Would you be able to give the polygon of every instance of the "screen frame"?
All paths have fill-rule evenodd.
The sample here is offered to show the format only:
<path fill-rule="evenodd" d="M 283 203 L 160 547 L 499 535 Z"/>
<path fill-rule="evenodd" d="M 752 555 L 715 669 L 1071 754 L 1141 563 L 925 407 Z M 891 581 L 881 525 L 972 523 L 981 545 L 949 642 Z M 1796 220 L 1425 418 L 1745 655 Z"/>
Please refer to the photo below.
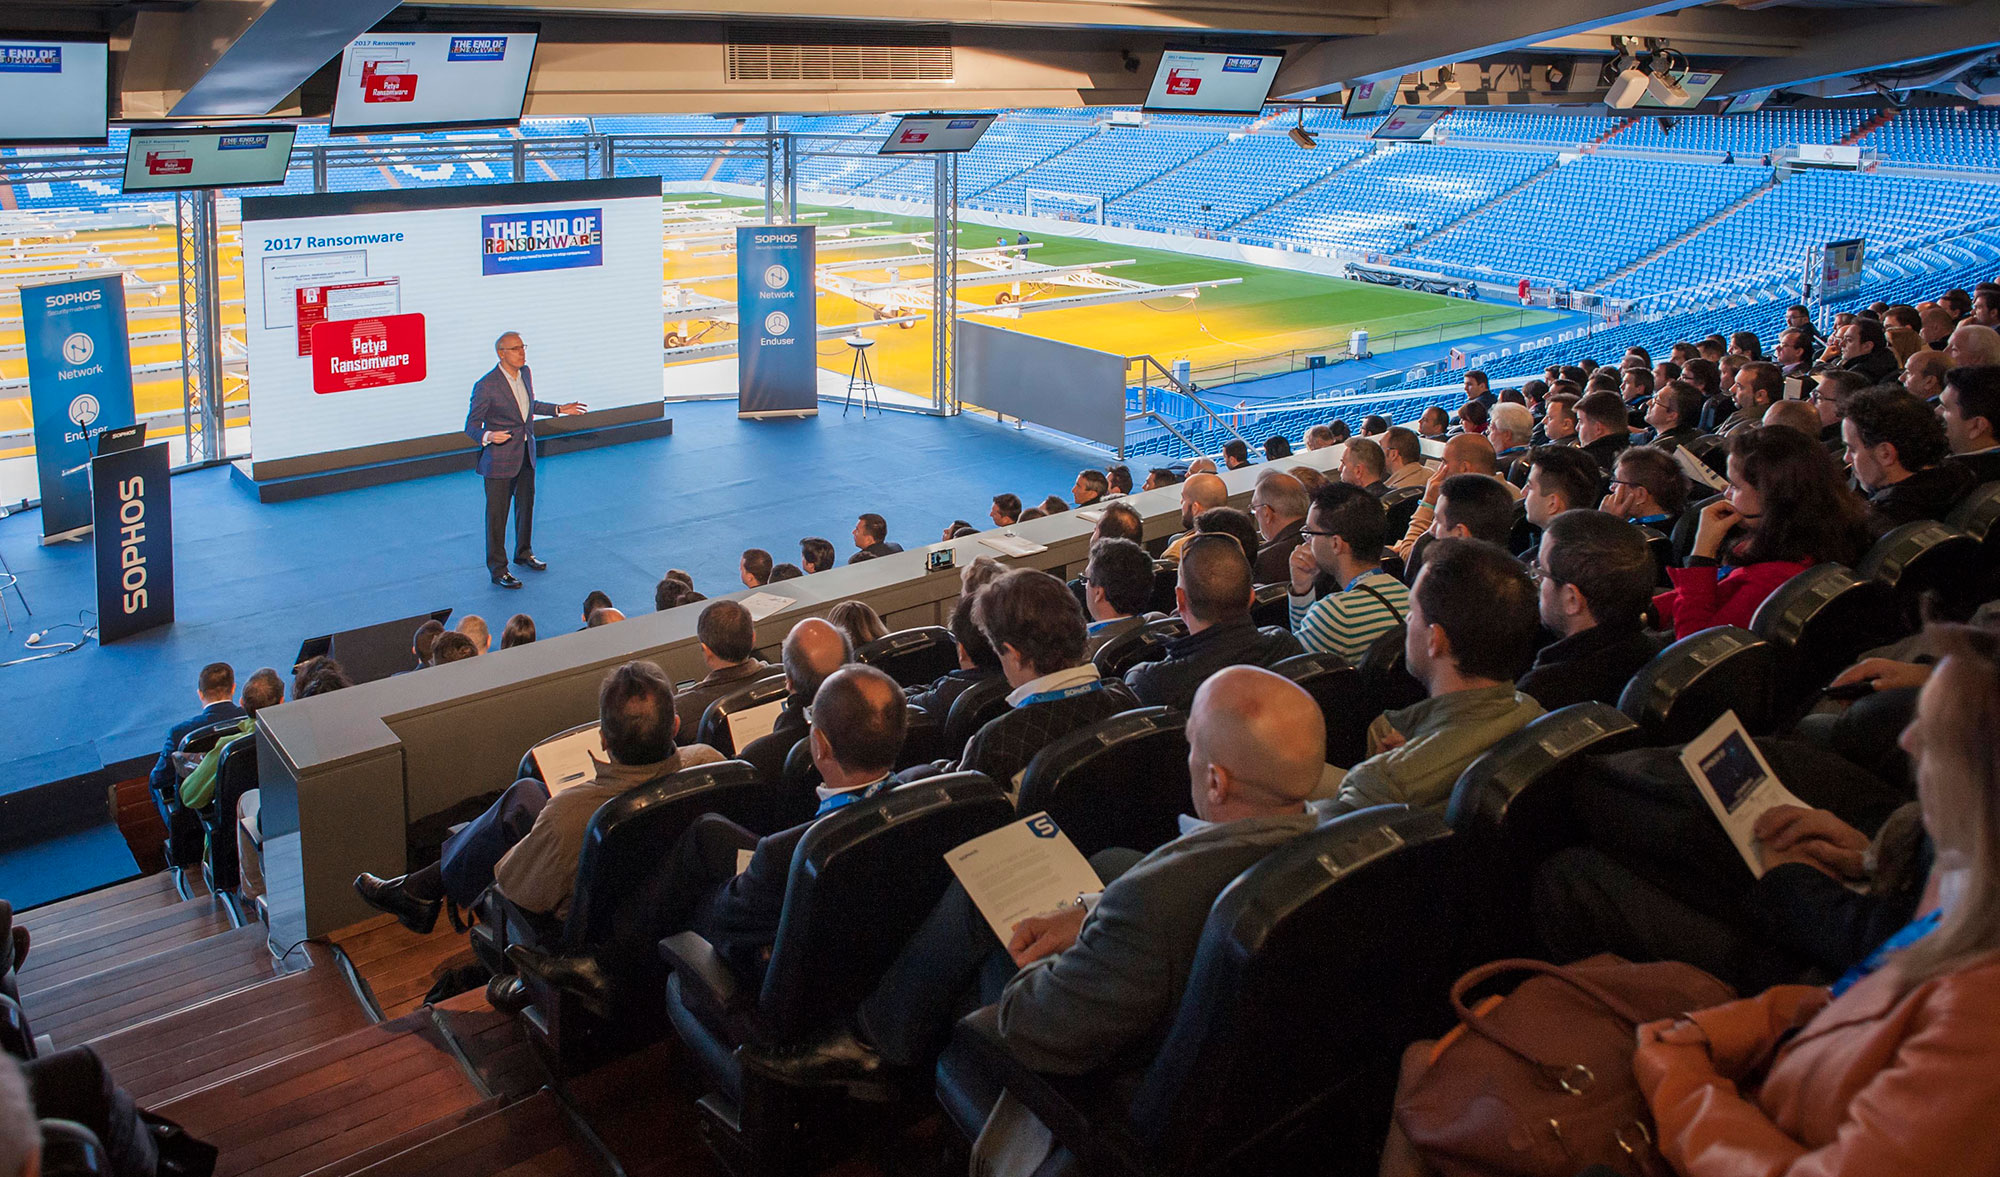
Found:
<path fill-rule="evenodd" d="M 329 137 L 357 138 L 372 135 L 415 133 L 435 131 L 518 127 L 524 118 L 527 97 L 534 84 L 543 30 L 539 22 L 482 22 L 476 28 L 427 22 L 372 28 L 358 36 L 439 35 L 475 36 L 484 35 L 532 35 L 535 39 L 519 106 L 509 119 L 382 124 L 344 129 L 337 121 L 340 103 L 338 80 L 327 114 L 327 133 Z M 352 38 L 331 63 L 337 78 L 345 69 L 345 55 L 353 44 Z"/>
<path fill-rule="evenodd" d="M 1388 87 L 1388 97 L 1372 109 L 1356 112 L 1353 108 L 1357 100 L 1359 83 L 1349 84 L 1341 106 L 1341 119 L 1369 117 L 1382 114 L 1400 104 L 1401 88 L 1401 78 L 1385 83 Z M 1377 96 L 1370 94 L 1370 101 L 1374 101 Z"/>
<path fill-rule="evenodd" d="M 1716 117 L 1728 117 L 1736 115 L 1755 113 L 1761 110 L 1775 93 L 1775 88 L 1739 92 L 1724 98 Z"/>
<path fill-rule="evenodd" d="M 105 34 L 29 32 L 9 29 L 0 31 L 0 42 L 11 41 L 65 45 L 69 44 L 102 45 L 105 49 L 105 134 L 101 137 L 0 137 L 0 148 L 58 146 L 109 146 L 117 93 L 112 65 L 109 36 Z"/>
<path fill-rule="evenodd" d="M 899 115 L 896 122 L 876 151 L 876 155 L 893 157 L 926 155 L 961 154 L 972 151 L 990 130 L 1000 116 L 999 112 L 926 112 Z M 889 146 L 904 123 L 912 119 L 959 119 L 963 118 L 986 119 L 985 127 L 980 128 L 973 143 L 963 148 L 936 149 L 892 150 Z"/>
<path fill-rule="evenodd" d="M 266 124 L 210 124 L 191 126 L 133 126 L 129 128 L 127 148 L 120 174 L 121 195 L 153 195 L 183 191 L 221 190 L 243 188 L 271 188 L 284 184 L 291 170 L 290 164 L 297 147 L 297 125 L 290 123 L 270 123 Z M 134 148 L 148 138 L 179 137 L 203 133 L 216 135 L 241 134 L 284 134 L 292 139 L 287 148 L 285 174 L 274 181 L 255 181 L 215 184 L 190 184 L 132 189 L 125 187 Z"/>
<path fill-rule="evenodd" d="M 1180 52 L 1267 57 L 1277 57 L 1281 70 L 1286 54 L 1284 49 L 1221 48 L 1206 46 L 1169 44 L 1163 47 L 1147 85 L 1147 94 L 1151 93 L 1153 83 L 1157 82 L 1167 54 L 1173 52 Z M 1142 100 L 1139 109 L 1142 114 L 1185 114 L 1236 117 L 1257 117 L 1270 103 L 1270 94 L 1275 87 L 1276 75 L 1274 70 L 1271 81 L 1255 109 L 1223 108 L 1161 107 L 1149 106 Z"/>
<path fill-rule="evenodd" d="M 1390 118 L 1385 118 L 1383 123 L 1371 134 L 1369 138 L 1389 142 L 1423 142 L 1440 121 L 1452 111 L 1460 108 L 1453 106 L 1397 103 L 1390 113 Z M 1382 133 L 1393 119 L 1394 112 L 1406 108 L 1413 110 L 1440 112 L 1429 119 L 1422 131 L 1415 135 L 1386 135 Z"/>

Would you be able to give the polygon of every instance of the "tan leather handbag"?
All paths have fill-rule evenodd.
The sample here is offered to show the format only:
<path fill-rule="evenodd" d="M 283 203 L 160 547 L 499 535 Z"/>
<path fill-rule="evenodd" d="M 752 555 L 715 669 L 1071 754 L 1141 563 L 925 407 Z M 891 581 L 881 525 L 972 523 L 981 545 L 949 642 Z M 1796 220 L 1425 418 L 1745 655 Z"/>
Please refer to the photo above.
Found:
<path fill-rule="evenodd" d="M 1425 1067 L 1406 1061 L 1404 1086 L 1397 1099 L 1396 1122 L 1425 1163 L 1446 1177 L 1572 1177 L 1588 1165 L 1600 1164 L 1628 1177 L 1664 1177 L 1669 1171 L 1652 1144 L 1652 1119 L 1632 1072 L 1638 1025 L 1734 1000 L 1729 987 L 1693 966 L 1677 963 L 1635 964 L 1603 954 L 1564 968 L 1526 959 L 1502 960 L 1471 970 L 1454 985 L 1450 999 L 1461 1024 L 1432 1048 Z M 1466 994 L 1490 980 L 1513 973 L 1534 973 L 1510 993 L 1467 1008 Z"/>

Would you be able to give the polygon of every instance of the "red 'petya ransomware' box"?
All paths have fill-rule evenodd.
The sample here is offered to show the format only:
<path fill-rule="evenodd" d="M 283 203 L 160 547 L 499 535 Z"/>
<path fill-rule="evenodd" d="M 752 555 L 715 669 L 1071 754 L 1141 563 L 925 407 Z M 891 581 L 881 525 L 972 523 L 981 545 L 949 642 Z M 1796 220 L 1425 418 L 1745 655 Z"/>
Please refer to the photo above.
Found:
<path fill-rule="evenodd" d="M 324 322 L 311 328 L 311 362 L 314 392 L 320 394 L 424 381 L 427 370 L 425 320 L 420 312 Z"/>

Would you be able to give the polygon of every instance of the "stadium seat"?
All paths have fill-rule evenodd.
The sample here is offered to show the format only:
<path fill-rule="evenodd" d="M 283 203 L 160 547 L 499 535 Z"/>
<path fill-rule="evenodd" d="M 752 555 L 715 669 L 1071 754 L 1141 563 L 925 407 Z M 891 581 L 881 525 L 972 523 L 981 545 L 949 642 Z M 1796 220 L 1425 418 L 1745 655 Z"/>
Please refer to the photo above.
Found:
<path fill-rule="evenodd" d="M 1772 729 L 1772 695 L 1777 672 L 1777 652 L 1772 645 L 1746 629 L 1717 625 L 1670 644 L 1629 681 L 1621 696 L 1618 709 L 1641 726 L 1650 745 L 1675 746 L 1692 740 L 1726 712 L 1733 711 L 1752 735 L 1768 734 Z"/>
<path fill-rule="evenodd" d="M 1778 730 L 1788 730 L 1839 672 L 1857 660 L 1864 651 L 1888 643 L 1900 635 L 1892 591 L 1884 582 L 1866 579 L 1837 564 L 1821 564 L 1795 575 L 1760 604 L 1748 629 L 1772 645 L 1778 660 L 1772 712 Z"/>
<path fill-rule="evenodd" d="M 1399 540 L 1407 532 L 1410 522 L 1421 503 L 1423 491 L 1421 487 L 1410 486 L 1397 488 L 1387 491 L 1381 499 L 1387 518 L 1387 534 L 1394 540 Z"/>
<path fill-rule="evenodd" d="M 199 815 L 181 804 L 179 792 L 176 786 L 165 795 L 155 795 L 155 802 L 168 831 L 165 847 L 168 864 L 177 867 L 196 867 L 203 861 L 204 831 Z M 241 719 L 229 719 L 195 729 L 182 738 L 175 750 L 176 760 L 191 763 L 202 758 L 223 736 L 239 732 Z M 176 785 L 188 772 L 176 764 Z"/>
<path fill-rule="evenodd" d="M 1185 713 L 1162 707 L 1145 707 L 1124 712 L 1055 740 L 1035 755 L 1021 775 L 1016 811 L 1025 816 L 1046 810 L 1086 858 L 1106 848 L 1121 847 L 1147 852 L 1179 835 L 1179 815 L 1192 812 Z"/>
<path fill-rule="evenodd" d="M 578 862 L 570 911 L 563 921 L 517 908 L 495 886 L 482 894 L 470 940 L 479 958 L 497 974 L 518 971 L 531 1001 L 524 1014 L 531 1037 L 571 1072 L 657 1039 L 666 1029 L 661 1001 L 666 975 L 655 947 L 658 931 L 648 924 L 677 841 L 699 816 L 714 812 L 757 832 L 773 828 L 771 789 L 746 762 L 727 761 L 686 769 L 606 801 L 591 818 Z M 605 992 L 581 992 L 522 965 L 522 949 L 597 969 L 608 981 Z"/>
<path fill-rule="evenodd" d="M 1270 667 L 1272 671 L 1290 679 L 1310 694 L 1318 705 L 1326 724 L 1326 763 L 1349 767 L 1366 756 L 1366 730 L 1382 709 L 1373 706 L 1362 673 L 1346 660 L 1334 654 L 1310 653 L 1281 660 Z"/>
<path fill-rule="evenodd" d="M 699 725 L 696 741 L 708 745 L 727 757 L 737 752 L 729 724 L 730 715 L 784 699 L 789 694 L 787 683 L 781 670 L 711 702 L 705 710 Z"/>
<path fill-rule="evenodd" d="M 1156 561 L 1153 591 L 1147 606 L 1148 612 L 1172 615 L 1177 609 L 1176 590 L 1178 586 L 1178 564 Z"/>
<path fill-rule="evenodd" d="M 34 1057 L 37 1053 L 34 1036 L 25 1013 L 16 998 L 0 992 L 0 1052 L 23 1060 Z"/>
<path fill-rule="evenodd" d="M 218 894 L 233 893 L 240 883 L 240 867 L 235 829 L 238 801 L 247 793 L 259 789 L 257 748 L 254 736 L 238 740 L 223 751 L 218 761 L 215 797 L 209 808 L 200 815 L 208 836 L 207 874 L 211 890 Z"/>
<path fill-rule="evenodd" d="M 1289 628 L 1289 583 L 1280 582 L 1255 586 L 1251 620 L 1260 627 Z"/>
<path fill-rule="evenodd" d="M 1093 663 L 1104 678 L 1121 678 L 1134 667 L 1142 663 L 1163 660 L 1166 656 L 1166 645 L 1187 634 L 1185 623 L 1177 617 L 1170 616 L 1150 623 L 1143 627 L 1120 635 L 1101 647 L 1093 657 Z"/>
<path fill-rule="evenodd" d="M 937 1070 L 938 1100 L 967 1140 L 976 1137 L 991 1107 L 989 1094 L 1003 1089 L 1038 1117 L 1084 1173 L 1159 1174 L 1372 1173 L 1387 1124 L 1403 1046 L 1443 1029 L 1448 988 L 1463 966 L 1463 876 L 1452 833 L 1437 815 L 1384 805 L 1340 816 L 1270 854 L 1224 890 L 1208 916 L 1191 976 L 1161 1049 L 1140 1072 L 1061 1077 L 1038 1073 L 1011 1052 L 999 1034 L 995 1006 L 962 1020 Z"/>
<path fill-rule="evenodd" d="M 769 1062 L 801 1055 L 848 1019 L 953 881 L 944 856 L 952 848 L 1015 820 L 1015 809 L 1001 789 L 981 774 L 953 772 L 894 788 L 819 819 L 807 830 L 792 860 L 783 914 L 761 988 L 746 986 L 697 933 L 685 932 L 660 941 L 660 952 L 673 970 L 667 985 L 667 1011 L 708 1091 L 699 1102 L 704 1139 L 732 1174 L 815 1172 L 839 1145 L 850 1142 L 859 1122 L 835 1091 L 795 1087 Z M 885 1075 L 862 1093 L 873 1102 L 892 1102 L 928 1087 L 928 1075 Z"/>
<path fill-rule="evenodd" d="M 1966 618 L 1977 604 L 1977 591 L 1982 583 L 1983 555 L 1981 541 L 1933 520 L 1916 520 L 1890 530 L 1873 545 L 1856 570 L 1859 575 L 1887 583 L 1893 591 L 1905 630 L 1912 633 L 1923 625 L 1926 598 L 1933 600 L 1942 618 Z"/>
<path fill-rule="evenodd" d="M 1713 434 L 1700 434 L 1685 441 L 1684 446 L 1694 457 L 1698 458 L 1715 473 L 1726 477 L 1727 453 L 1730 444 L 1727 438 Z"/>
<path fill-rule="evenodd" d="M 1357 665 L 1368 705 L 1375 708 L 1377 714 L 1413 705 L 1427 697 L 1427 688 L 1408 672 L 1406 656 L 1407 624 L 1399 624 L 1376 639 L 1363 654 Z"/>
<path fill-rule="evenodd" d="M 1676 565 L 1672 538 L 1654 528 L 1641 526 L 1638 529 L 1655 561 L 1657 572 L 1656 586 L 1663 590 L 1672 587 L 1667 569 Z"/>
<path fill-rule="evenodd" d="M 926 685 L 943 675 L 959 668 L 955 639 L 949 629 L 936 626 L 923 626 L 891 633 L 858 649 L 853 657 L 856 662 L 878 668 L 904 687 Z"/>
<path fill-rule="evenodd" d="M 941 756 L 955 760 L 962 754 L 966 744 L 979 729 L 1008 710 L 1007 697 L 1013 689 L 1004 677 L 997 675 L 969 686 L 954 699 L 944 725 Z"/>

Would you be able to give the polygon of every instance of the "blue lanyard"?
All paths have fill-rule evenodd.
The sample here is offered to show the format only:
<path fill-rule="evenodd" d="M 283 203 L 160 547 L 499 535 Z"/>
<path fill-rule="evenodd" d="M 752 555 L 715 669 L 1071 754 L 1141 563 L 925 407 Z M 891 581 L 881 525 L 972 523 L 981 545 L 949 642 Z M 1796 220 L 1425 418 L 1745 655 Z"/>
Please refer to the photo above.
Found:
<path fill-rule="evenodd" d="M 1909 923 L 1887 940 L 1862 962 L 1852 968 L 1830 987 L 1832 995 L 1837 998 L 1862 979 L 1876 971 L 1894 954 L 1912 945 L 1932 932 L 1941 922 L 1942 910 L 1938 909 Z"/>
<path fill-rule="evenodd" d="M 1379 573 L 1379 569 L 1372 569 L 1359 574 L 1345 585 L 1343 592 L 1352 592 L 1363 580 L 1372 575 Z"/>
<path fill-rule="evenodd" d="M 1016 707 L 1025 707 L 1039 703 L 1063 700 L 1104 689 L 1107 683 L 1100 678 L 1066 688 L 1035 693 L 1021 700 Z"/>
<path fill-rule="evenodd" d="M 1667 514 L 1663 513 L 1633 519 L 1632 522 L 1638 525 L 1650 525 L 1668 520 L 1671 517 Z"/>
<path fill-rule="evenodd" d="M 889 782 L 885 780 L 863 789 L 850 790 L 835 794 L 820 803 L 814 816 L 816 819 L 872 796 Z"/>

